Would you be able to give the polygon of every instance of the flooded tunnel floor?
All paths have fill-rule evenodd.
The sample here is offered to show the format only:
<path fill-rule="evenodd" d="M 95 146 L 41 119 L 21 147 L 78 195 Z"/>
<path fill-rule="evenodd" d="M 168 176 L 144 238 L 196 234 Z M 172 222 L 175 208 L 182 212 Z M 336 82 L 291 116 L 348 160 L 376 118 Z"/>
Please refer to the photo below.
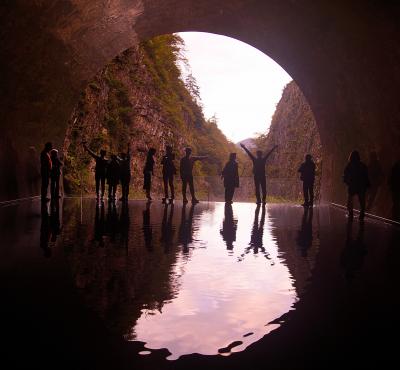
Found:
<path fill-rule="evenodd" d="M 400 233 L 395 227 L 369 220 L 359 225 L 357 218 L 350 224 L 343 211 L 324 206 L 308 210 L 289 204 L 270 204 L 262 208 L 250 203 L 234 203 L 231 207 L 220 203 L 201 203 L 195 206 L 151 204 L 140 201 L 130 201 L 127 206 L 97 205 L 94 199 L 66 198 L 57 206 L 42 207 L 38 200 L 0 207 L 1 233 L 0 265 L 2 292 L 3 343 L 8 343 L 5 353 L 16 368 L 35 365 L 43 367 L 156 369 L 169 368 L 203 368 L 207 365 L 217 369 L 243 368 L 250 365 L 254 368 L 324 368 L 346 364 L 376 363 L 381 368 L 394 354 L 389 336 L 398 329 L 396 294 L 398 287 L 398 264 Z"/>

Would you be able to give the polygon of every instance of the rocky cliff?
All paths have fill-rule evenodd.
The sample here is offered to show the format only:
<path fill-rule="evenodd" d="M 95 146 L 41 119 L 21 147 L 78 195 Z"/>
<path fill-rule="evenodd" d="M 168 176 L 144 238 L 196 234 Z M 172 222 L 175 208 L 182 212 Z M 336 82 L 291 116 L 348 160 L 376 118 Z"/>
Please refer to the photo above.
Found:
<path fill-rule="evenodd" d="M 283 198 L 295 200 L 301 198 L 301 184 L 297 170 L 303 161 L 306 154 L 311 154 L 317 166 L 316 193 L 319 196 L 320 181 L 322 169 L 322 148 L 318 130 L 314 116 L 304 96 L 294 81 L 291 81 L 284 89 L 282 95 L 272 119 L 268 133 L 259 137 L 256 141 L 257 146 L 262 150 L 267 150 L 277 144 L 278 148 L 273 154 L 267 165 L 267 173 L 271 183 L 270 186 L 274 186 L 279 187 L 280 194 Z"/>
<path fill-rule="evenodd" d="M 64 176 L 65 188 L 67 192 L 93 191 L 93 160 L 83 151 L 82 142 L 86 141 L 91 149 L 97 153 L 103 147 L 108 153 L 118 153 L 126 150 L 129 142 L 133 153 L 132 166 L 133 177 L 131 193 L 142 194 L 142 170 L 146 154 L 140 151 L 153 147 L 157 150 L 156 171 L 154 186 L 155 191 L 161 191 L 161 171 L 160 160 L 166 144 L 173 145 L 178 159 L 182 156 L 184 147 L 191 146 L 195 155 L 207 155 L 209 160 L 196 164 L 195 174 L 199 176 L 215 176 L 219 174 L 230 152 L 235 150 L 234 144 L 230 143 L 218 128 L 215 121 L 205 119 L 194 92 L 196 88 L 194 80 L 183 82 L 177 62 L 182 56 L 181 51 L 183 41 L 176 35 L 167 35 L 154 38 L 126 51 L 114 60 L 95 76 L 83 92 L 80 100 L 71 117 L 64 145 L 65 163 Z"/>

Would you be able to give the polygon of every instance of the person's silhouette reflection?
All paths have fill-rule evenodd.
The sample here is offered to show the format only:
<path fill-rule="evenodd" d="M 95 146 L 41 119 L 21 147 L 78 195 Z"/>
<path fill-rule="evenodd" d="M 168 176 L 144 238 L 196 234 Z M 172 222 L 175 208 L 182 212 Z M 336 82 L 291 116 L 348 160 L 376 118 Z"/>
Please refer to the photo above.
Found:
<path fill-rule="evenodd" d="M 115 238 L 118 231 L 118 216 L 116 206 L 114 202 L 109 202 L 108 204 L 107 219 L 107 231 L 111 241 L 115 241 Z"/>
<path fill-rule="evenodd" d="M 312 231 L 313 208 L 304 208 L 304 211 L 300 230 L 298 231 L 298 235 L 296 241 L 300 251 L 302 257 L 307 257 L 308 249 L 311 247 L 313 238 Z"/>
<path fill-rule="evenodd" d="M 46 203 L 42 202 L 41 207 L 41 217 L 40 240 L 40 247 L 43 251 L 45 257 L 51 257 L 52 253 L 52 249 L 51 246 L 56 244 L 57 237 L 60 233 L 61 229 L 60 224 L 59 209 L 59 205 L 58 201 L 50 204 L 50 216 L 48 207 Z"/>
<path fill-rule="evenodd" d="M 192 228 L 193 219 L 195 204 L 191 205 L 188 218 L 186 220 L 186 205 L 184 202 L 182 206 L 181 217 L 181 221 L 179 229 L 179 243 L 182 244 L 183 249 L 182 250 L 184 254 L 188 253 L 189 249 L 188 247 L 193 240 L 193 226 Z"/>
<path fill-rule="evenodd" d="M 263 246 L 263 236 L 265 219 L 266 209 L 265 204 L 261 207 L 258 204 L 255 211 L 254 221 L 253 224 L 249 249 L 253 249 L 254 254 L 257 254 L 259 250 L 263 253 L 265 253 L 265 249 Z M 259 217 L 260 207 L 262 210 L 260 222 L 259 221 Z"/>
<path fill-rule="evenodd" d="M 344 274 L 344 276 L 348 282 L 351 282 L 354 278 L 357 272 L 357 271 L 361 269 L 364 261 L 364 259 L 367 253 L 367 249 L 364 243 L 364 223 L 360 223 L 359 226 L 357 235 L 355 239 L 353 237 L 353 224 L 351 220 L 347 223 L 346 244 L 341 254 L 340 261 Z"/>
<path fill-rule="evenodd" d="M 121 241 L 125 247 L 126 248 L 128 247 L 129 237 L 129 229 L 130 221 L 129 206 L 128 202 L 124 201 L 126 202 L 122 202 L 120 216 L 120 222 L 119 220 L 121 236 Z"/>
<path fill-rule="evenodd" d="M 50 223 L 49 216 L 48 207 L 46 203 L 42 202 L 41 207 L 41 218 L 40 239 L 40 247 L 43 251 L 45 257 L 51 257 L 51 248 L 49 247 L 50 235 Z"/>
<path fill-rule="evenodd" d="M 166 204 L 164 205 L 164 209 L 162 222 L 161 227 L 161 242 L 164 247 L 164 252 L 168 253 L 173 242 L 173 239 L 175 231 L 173 227 L 173 221 L 174 205 L 175 204 L 171 203 L 170 207 Z M 170 210 L 169 215 L 168 212 L 168 208 L 170 208 Z"/>
<path fill-rule="evenodd" d="M 226 244 L 228 250 L 233 250 L 233 244 L 236 240 L 237 222 L 236 218 L 234 220 L 232 205 L 229 203 L 225 203 L 224 216 L 223 225 L 222 223 L 222 228 L 220 231 L 220 235 L 221 233 L 222 237 Z"/>
<path fill-rule="evenodd" d="M 249 245 L 245 250 L 243 254 L 239 257 L 239 261 L 243 260 L 245 255 L 253 251 L 254 254 L 262 253 L 266 259 L 271 260 L 270 256 L 263 246 L 263 239 L 264 227 L 266 214 L 266 210 L 265 203 L 261 206 L 258 204 L 255 210 L 253 225 L 251 233 L 251 237 Z M 261 210 L 261 217 L 259 220 L 260 208 Z"/>
<path fill-rule="evenodd" d="M 103 239 L 105 232 L 105 212 L 103 204 L 100 204 L 100 206 L 96 205 L 96 209 L 94 227 L 94 240 L 98 242 L 100 247 L 104 247 L 104 239 Z"/>
<path fill-rule="evenodd" d="M 142 229 L 143 233 L 144 241 L 145 246 L 148 251 L 152 251 L 153 249 L 152 241 L 153 233 L 151 222 L 151 215 L 150 210 L 151 204 L 152 203 L 148 202 L 146 204 L 146 208 L 144 209 L 142 213 L 143 219 Z"/>
<path fill-rule="evenodd" d="M 59 207 L 59 201 L 58 199 L 53 202 L 51 202 L 50 223 L 51 237 L 51 242 L 55 244 L 58 235 L 60 234 L 61 230 L 60 222 Z"/>

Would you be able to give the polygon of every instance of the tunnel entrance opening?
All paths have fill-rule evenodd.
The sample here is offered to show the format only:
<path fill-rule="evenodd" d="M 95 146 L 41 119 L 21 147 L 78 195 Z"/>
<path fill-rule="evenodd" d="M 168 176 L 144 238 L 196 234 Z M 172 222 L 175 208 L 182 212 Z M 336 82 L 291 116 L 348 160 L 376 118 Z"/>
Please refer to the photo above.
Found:
<path fill-rule="evenodd" d="M 108 62 L 132 45 L 157 35 L 183 31 L 201 31 L 222 34 L 244 41 L 271 56 L 293 76 L 309 102 L 318 123 L 324 154 L 323 196 L 328 201 L 344 204 L 346 196 L 342 175 L 349 153 L 358 148 L 364 161 L 371 152 L 376 152 L 382 163 L 384 178 L 371 211 L 385 217 L 391 217 L 393 201 L 398 206 L 397 193 L 386 185 L 399 157 L 399 136 L 398 125 L 400 114 L 396 98 L 399 75 L 399 57 L 396 52 L 399 42 L 399 33 L 395 23 L 399 8 L 394 2 L 367 3 L 356 1 L 333 3 L 297 2 L 255 1 L 219 1 L 203 0 L 196 4 L 188 0 L 172 0 L 114 1 L 96 6 L 94 1 L 79 1 L 53 6 L 46 2 L 6 3 L 0 9 L 3 19 L 29 19 L 19 22 L 7 22 L 3 23 L 2 64 L 2 91 L 0 104 L 4 113 L 0 166 L 7 179 L 0 186 L 0 200 L 8 200 L 35 195 L 31 185 L 33 163 L 30 158 L 41 150 L 44 142 L 51 140 L 58 147 L 62 144 L 68 119 L 80 93 L 90 78 Z M 14 157 L 19 171 L 10 170 L 8 157 Z M 388 44 L 379 40 L 392 40 Z"/>
<path fill-rule="evenodd" d="M 262 121 L 256 128 L 244 130 L 245 142 L 254 153 L 258 149 L 266 152 L 276 144 L 279 148 L 272 156 L 267 166 L 267 189 L 269 201 L 299 201 L 302 197 L 301 182 L 297 171 L 306 154 L 312 154 L 317 165 L 316 200 L 320 198 L 320 183 L 322 163 L 322 147 L 314 116 L 306 99 L 294 81 L 285 86 L 289 78 L 279 66 L 258 50 L 237 40 L 217 35 L 201 33 L 188 33 L 200 37 L 204 44 L 213 45 L 211 49 L 200 50 L 209 60 L 200 59 L 198 50 L 196 65 L 208 63 L 197 73 L 209 74 L 213 81 L 211 97 L 215 106 L 231 105 L 220 123 L 213 115 L 210 119 L 211 110 L 200 101 L 202 92 L 187 62 L 184 42 L 179 34 L 160 36 L 127 50 L 112 61 L 88 83 L 70 119 L 64 144 L 65 162 L 65 189 L 68 194 L 94 192 L 94 178 L 93 163 L 86 154 L 81 143 L 86 142 L 96 153 L 102 148 L 108 152 L 117 154 L 126 150 L 128 142 L 133 149 L 131 198 L 142 198 L 142 169 L 145 155 L 137 150 L 145 151 L 150 147 L 156 148 L 158 156 L 162 157 L 166 144 L 173 146 L 178 160 L 183 154 L 183 147 L 192 146 L 195 153 L 208 156 L 208 160 L 196 167 L 195 175 L 201 199 L 223 200 L 223 186 L 219 176 L 230 152 L 237 152 L 239 156 L 241 187 L 236 193 L 236 199 L 240 201 L 254 200 L 251 164 L 238 143 L 233 143 L 224 136 L 229 134 L 233 140 L 232 131 L 244 125 L 251 126 L 253 120 Z M 162 196 L 162 176 L 157 165 L 153 187 L 157 196 Z M 229 44 L 223 61 L 220 50 L 214 62 L 212 52 L 223 48 L 224 43 Z M 259 75 L 249 73 L 242 78 L 236 77 L 243 69 L 256 69 Z M 207 104 L 210 100 L 210 88 L 205 81 Z M 228 77 L 221 76 L 223 69 L 234 70 Z M 251 101 L 246 101 L 247 96 L 262 95 L 263 101 L 257 96 Z M 231 96 L 234 102 L 221 99 L 221 95 Z M 270 78 L 271 74 L 282 75 L 281 80 Z M 218 91 L 218 84 L 224 87 L 229 79 L 230 85 Z M 254 136 L 254 131 L 270 131 Z M 275 92 L 266 85 L 276 84 Z M 270 104 L 271 108 L 258 108 Z M 260 119 L 251 110 L 257 111 Z M 218 124 L 225 129 L 222 133 Z M 234 64 L 241 65 L 241 71 Z"/>

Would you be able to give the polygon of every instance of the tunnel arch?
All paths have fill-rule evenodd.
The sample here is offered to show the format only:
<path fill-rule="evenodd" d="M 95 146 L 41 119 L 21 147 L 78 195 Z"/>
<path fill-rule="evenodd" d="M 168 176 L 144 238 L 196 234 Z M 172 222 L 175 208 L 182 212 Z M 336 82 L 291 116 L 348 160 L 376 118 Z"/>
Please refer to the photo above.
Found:
<path fill-rule="evenodd" d="M 111 59 L 140 40 L 161 34 L 185 31 L 211 32 L 232 37 L 247 43 L 266 53 L 285 69 L 298 83 L 311 106 L 319 126 L 323 145 L 324 169 L 323 193 L 326 200 L 342 203 L 345 195 L 341 179 L 341 173 L 349 151 L 358 147 L 364 156 L 370 151 L 377 151 L 382 161 L 385 173 L 389 173 L 391 165 L 400 155 L 399 140 L 400 109 L 396 97 L 396 87 L 400 82 L 400 31 L 397 23 L 400 7 L 396 2 L 367 2 L 359 0 L 316 3 L 310 0 L 281 2 L 277 0 L 260 1 L 230 0 L 133 0 L 92 1 L 70 0 L 61 2 L 48 0 L 39 2 L 8 2 L 0 6 L 0 13 L 4 20 L 1 33 L 4 41 L 1 48 L 2 91 L 0 105 L 4 113 L 2 148 L 0 155 L 0 166 L 13 186 L 2 184 L 0 190 L 2 200 L 30 195 L 24 174 L 9 167 L 7 158 L 14 155 L 21 167 L 25 167 L 27 148 L 33 145 L 38 151 L 44 141 L 54 137 L 59 143 L 73 105 L 87 81 Z M 375 212 L 388 216 L 391 193 L 386 189 L 378 195 Z"/>

